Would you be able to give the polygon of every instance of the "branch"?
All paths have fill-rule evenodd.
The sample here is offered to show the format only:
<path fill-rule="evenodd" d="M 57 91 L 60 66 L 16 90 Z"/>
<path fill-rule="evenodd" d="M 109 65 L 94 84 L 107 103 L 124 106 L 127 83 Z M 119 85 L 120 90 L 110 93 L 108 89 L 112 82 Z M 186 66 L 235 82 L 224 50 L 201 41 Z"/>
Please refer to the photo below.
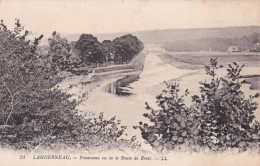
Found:
<path fill-rule="evenodd" d="M 9 93 L 11 97 L 11 110 L 6 120 L 5 124 L 6 126 L 8 122 L 10 117 L 13 112 L 14 106 L 14 96 L 9 88 L 5 85 L 4 86 L 7 90 Z"/>

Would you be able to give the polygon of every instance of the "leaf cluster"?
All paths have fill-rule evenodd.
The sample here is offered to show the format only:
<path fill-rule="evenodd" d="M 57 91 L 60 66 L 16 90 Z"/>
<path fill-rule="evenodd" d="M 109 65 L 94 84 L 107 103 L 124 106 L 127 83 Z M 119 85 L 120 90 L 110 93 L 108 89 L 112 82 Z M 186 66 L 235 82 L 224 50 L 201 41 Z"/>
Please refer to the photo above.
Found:
<path fill-rule="evenodd" d="M 37 38 L 32 42 L 27 39 L 28 31 L 24 31 L 18 19 L 13 30 L 8 30 L 2 21 L 0 27 L 0 101 L 1 105 L 0 110 L 0 146 L 3 148 L 24 149 L 28 150 L 47 149 L 55 150 L 65 148 L 73 148 L 87 150 L 94 149 L 107 150 L 116 147 L 121 147 L 126 146 L 130 147 L 135 144 L 134 141 L 119 138 L 123 133 L 126 127 L 121 127 L 119 121 L 116 122 L 115 117 L 109 120 L 105 120 L 102 113 L 98 118 L 79 115 L 76 109 L 78 103 L 74 100 L 70 100 L 70 95 L 56 88 L 56 86 L 62 79 L 59 75 L 59 70 L 44 56 L 37 54 L 37 45 L 42 37 Z M 53 39 L 61 39 L 55 33 Z"/>
<path fill-rule="evenodd" d="M 246 98 L 244 93 L 241 89 L 242 85 L 248 82 L 242 79 L 241 72 L 244 66 L 244 65 L 241 66 L 234 62 L 228 65 L 226 77 L 217 77 L 216 70 L 223 67 L 217 64 L 217 59 L 210 59 L 210 65 L 205 66 L 206 75 L 210 78 L 210 82 L 200 82 L 200 95 L 191 95 L 193 104 L 189 107 L 186 106 L 183 97 L 188 95 L 188 91 L 186 90 L 184 95 L 180 96 L 179 93 L 179 84 L 166 83 L 167 87 L 157 99 L 159 110 L 154 110 L 147 103 L 147 109 L 152 111 L 150 113 L 146 113 L 143 115 L 150 120 L 151 124 L 144 123 L 140 122 L 140 126 L 137 127 L 141 130 L 142 137 L 157 151 L 161 152 L 173 150 L 183 145 L 197 151 L 202 148 L 207 148 L 213 151 L 222 151 L 231 148 L 237 148 L 241 151 L 252 149 L 259 151 L 260 129 L 260 123 L 255 119 L 254 112 L 257 108 L 258 104 L 254 99 L 259 97 L 258 93 L 253 96 Z"/>

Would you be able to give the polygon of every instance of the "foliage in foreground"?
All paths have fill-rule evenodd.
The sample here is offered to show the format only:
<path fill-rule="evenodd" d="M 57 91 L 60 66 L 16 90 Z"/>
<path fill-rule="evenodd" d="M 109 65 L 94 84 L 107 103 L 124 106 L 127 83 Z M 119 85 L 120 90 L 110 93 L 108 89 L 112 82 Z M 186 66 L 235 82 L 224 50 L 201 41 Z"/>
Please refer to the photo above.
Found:
<path fill-rule="evenodd" d="M 152 111 L 150 113 L 146 113 L 143 115 L 150 120 L 150 124 L 140 122 L 140 126 L 137 127 L 141 130 L 142 137 L 158 152 L 165 152 L 174 150 L 182 145 L 188 147 L 193 150 L 198 151 L 202 148 L 208 148 L 214 151 L 221 151 L 233 148 L 237 148 L 241 151 L 245 151 L 249 149 L 260 150 L 260 126 L 259 122 L 255 120 L 254 112 L 257 108 L 258 104 L 253 100 L 259 97 L 259 93 L 246 99 L 244 92 L 241 90 L 241 86 L 247 82 L 241 78 L 240 73 L 244 65 L 241 66 L 234 62 L 232 64 L 228 65 L 226 77 L 216 77 L 216 70 L 223 66 L 218 66 L 216 59 L 210 59 L 210 65 L 205 66 L 206 73 L 210 78 L 210 82 L 200 82 L 200 96 L 194 95 L 192 98 L 193 104 L 189 107 L 184 104 L 184 97 L 190 93 L 186 90 L 184 95 L 179 94 L 179 84 L 166 83 L 167 87 L 157 98 L 158 105 L 161 109 L 157 110 L 152 109 L 147 103 L 147 109 Z"/>
<path fill-rule="evenodd" d="M 59 69 L 49 61 L 47 57 L 38 54 L 36 50 L 42 36 L 32 41 L 27 39 L 29 32 L 25 30 L 17 19 L 14 30 L 9 30 L 1 20 L 0 29 L 0 101 L 1 105 L 0 110 L 0 147 L 7 148 L 33 150 L 40 148 L 50 149 L 55 150 L 63 148 L 73 148 L 87 150 L 96 149 L 105 150 L 112 149 L 116 147 L 126 147 L 135 148 L 134 140 L 124 140 L 119 138 L 123 133 L 126 127 L 121 127 L 119 122 L 113 118 L 109 120 L 104 120 L 102 114 L 96 119 L 91 117 L 79 115 L 76 110 L 77 102 L 69 100 L 71 96 L 54 87 L 63 79 L 59 77 Z"/>

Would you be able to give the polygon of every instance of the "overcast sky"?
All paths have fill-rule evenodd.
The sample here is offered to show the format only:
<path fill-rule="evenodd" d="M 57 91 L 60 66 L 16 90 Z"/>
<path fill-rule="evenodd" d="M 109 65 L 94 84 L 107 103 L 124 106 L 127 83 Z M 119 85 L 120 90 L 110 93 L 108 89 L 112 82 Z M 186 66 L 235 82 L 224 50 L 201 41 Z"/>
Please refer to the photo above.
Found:
<path fill-rule="evenodd" d="M 12 0 L 0 0 L 0 18 L 3 19 L 8 26 L 13 26 L 14 18 L 19 18 L 21 23 L 25 25 L 27 29 L 38 34 L 43 34 L 48 35 L 55 30 L 62 34 L 97 33 L 122 32 L 128 32 L 140 30 L 183 28 L 218 27 L 237 26 L 260 25 L 260 0 L 218 0 L 214 2 L 213 0 L 166 0 L 162 1 L 150 0 L 141 0 L 137 1 L 133 0 L 114 0 L 110 1 L 106 0 L 101 1 L 93 0 L 67 0 L 63 1 L 23 0 L 16 1 Z"/>

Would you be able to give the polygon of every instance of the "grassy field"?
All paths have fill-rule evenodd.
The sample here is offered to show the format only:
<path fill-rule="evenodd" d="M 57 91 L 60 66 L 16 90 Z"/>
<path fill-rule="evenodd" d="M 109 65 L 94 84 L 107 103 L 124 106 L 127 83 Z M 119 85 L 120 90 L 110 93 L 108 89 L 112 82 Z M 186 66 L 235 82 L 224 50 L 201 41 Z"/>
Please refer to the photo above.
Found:
<path fill-rule="evenodd" d="M 225 66 L 223 67 L 227 67 L 229 63 L 235 62 L 241 65 L 245 63 L 244 71 L 243 69 L 242 75 L 244 75 L 245 79 L 249 81 L 251 84 L 250 89 L 255 90 L 260 90 L 260 57 L 260 53 L 243 53 L 215 52 L 179 52 L 181 53 L 176 52 L 172 53 L 173 52 L 169 52 L 162 54 L 158 55 L 161 59 L 171 65 L 180 69 L 195 70 L 200 70 L 204 68 L 204 65 L 209 64 L 210 58 L 217 58 L 219 64 Z"/>
<path fill-rule="evenodd" d="M 234 53 L 236 52 L 231 53 L 227 52 L 169 52 L 159 55 L 162 59 L 163 60 L 174 66 L 178 68 L 191 69 L 196 69 L 203 68 L 203 65 L 205 65 L 209 63 L 210 58 L 216 58 L 218 59 L 218 63 L 224 66 L 232 62 L 236 62 L 240 64 L 245 64 L 247 68 L 248 67 L 260 67 L 260 53 L 246 53 L 242 52 Z"/>

